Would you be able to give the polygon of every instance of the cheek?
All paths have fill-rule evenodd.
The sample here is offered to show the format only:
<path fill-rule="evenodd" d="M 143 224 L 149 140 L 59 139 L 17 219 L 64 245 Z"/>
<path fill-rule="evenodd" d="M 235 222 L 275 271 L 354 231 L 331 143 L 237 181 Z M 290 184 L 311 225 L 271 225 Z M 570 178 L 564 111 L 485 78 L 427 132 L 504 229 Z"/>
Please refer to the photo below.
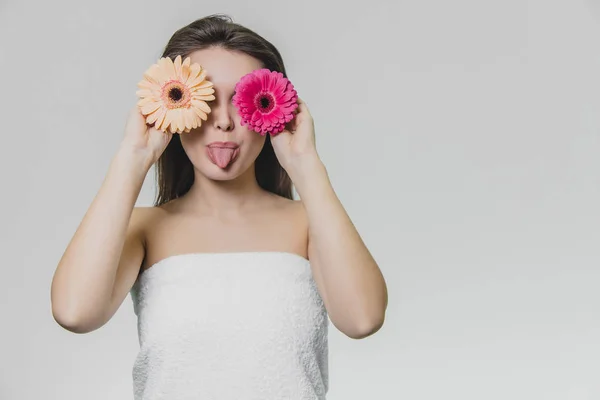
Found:
<path fill-rule="evenodd" d="M 245 138 L 245 142 L 246 142 L 251 153 L 256 156 L 261 152 L 266 142 L 266 137 L 263 136 L 250 130 Z"/>
<path fill-rule="evenodd" d="M 195 163 L 201 159 L 203 155 L 202 154 L 202 146 L 199 139 L 199 135 L 191 133 L 193 134 L 182 134 L 180 138 L 183 150 L 191 161 Z"/>
<path fill-rule="evenodd" d="M 188 149 L 197 146 L 200 141 L 200 139 L 202 135 L 202 128 L 197 128 L 188 133 L 184 133 L 180 134 L 180 140 L 184 149 Z"/>

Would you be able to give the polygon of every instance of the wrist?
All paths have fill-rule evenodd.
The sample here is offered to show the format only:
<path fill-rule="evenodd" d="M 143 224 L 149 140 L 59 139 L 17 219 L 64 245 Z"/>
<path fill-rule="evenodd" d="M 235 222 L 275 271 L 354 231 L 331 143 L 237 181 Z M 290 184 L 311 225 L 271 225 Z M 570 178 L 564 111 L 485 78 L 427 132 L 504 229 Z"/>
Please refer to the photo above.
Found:
<path fill-rule="evenodd" d="M 325 166 L 316 152 L 311 152 L 306 154 L 296 156 L 290 161 L 287 169 L 290 175 L 304 175 L 313 173 L 318 170 L 324 170 Z"/>
<path fill-rule="evenodd" d="M 109 173 L 120 178 L 116 178 L 125 184 L 142 185 L 152 165 L 151 159 L 149 156 L 138 150 L 132 149 L 126 146 L 120 146 L 115 154 L 109 167 Z"/>
<path fill-rule="evenodd" d="M 128 167 L 129 168 L 133 168 L 146 174 L 154 163 L 155 161 L 152 153 L 144 149 L 140 149 L 125 142 L 122 142 L 119 147 L 115 156 L 115 158 L 119 163 Z"/>
<path fill-rule="evenodd" d="M 294 161 L 290 167 L 288 173 L 296 188 L 299 194 L 301 191 L 305 191 L 310 186 L 318 185 L 321 183 L 330 181 L 329 179 L 326 168 L 324 164 L 317 155 L 308 155 Z"/>

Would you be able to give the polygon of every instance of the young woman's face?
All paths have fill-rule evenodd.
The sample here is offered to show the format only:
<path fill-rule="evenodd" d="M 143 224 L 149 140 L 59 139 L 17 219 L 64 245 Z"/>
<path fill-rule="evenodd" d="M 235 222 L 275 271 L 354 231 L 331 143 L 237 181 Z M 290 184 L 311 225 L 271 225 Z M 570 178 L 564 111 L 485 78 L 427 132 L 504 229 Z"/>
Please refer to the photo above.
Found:
<path fill-rule="evenodd" d="M 196 51 L 190 54 L 191 62 L 200 64 L 207 72 L 206 79 L 214 84 L 215 100 L 207 102 L 211 109 L 207 121 L 203 121 L 200 127 L 188 133 L 182 133 L 180 137 L 183 148 L 195 168 L 211 180 L 227 180 L 235 178 L 245 172 L 251 167 L 261 151 L 267 138 L 240 125 L 241 118 L 232 102 L 235 85 L 246 74 L 263 67 L 260 61 L 248 55 L 215 47 Z M 238 149 L 227 148 L 227 144 L 217 142 L 228 142 Z"/>

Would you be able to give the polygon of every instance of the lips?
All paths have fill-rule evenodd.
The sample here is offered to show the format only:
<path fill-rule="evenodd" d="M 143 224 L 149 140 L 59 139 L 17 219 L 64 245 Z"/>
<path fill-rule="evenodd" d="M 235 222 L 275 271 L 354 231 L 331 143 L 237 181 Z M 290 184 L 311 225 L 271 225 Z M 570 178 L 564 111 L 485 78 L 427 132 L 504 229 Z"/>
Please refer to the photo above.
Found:
<path fill-rule="evenodd" d="M 235 149 L 239 147 L 239 145 L 235 142 L 228 141 L 226 142 L 222 142 L 216 141 L 208 144 L 207 147 L 211 148 L 214 147 L 226 148 Z"/>

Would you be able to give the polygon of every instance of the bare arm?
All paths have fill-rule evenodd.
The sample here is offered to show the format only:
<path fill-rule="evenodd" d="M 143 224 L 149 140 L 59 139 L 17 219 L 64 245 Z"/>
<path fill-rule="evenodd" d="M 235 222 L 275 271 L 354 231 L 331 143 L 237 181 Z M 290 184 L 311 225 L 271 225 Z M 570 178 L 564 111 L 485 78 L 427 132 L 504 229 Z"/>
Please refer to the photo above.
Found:
<path fill-rule="evenodd" d="M 97 329 L 106 323 L 115 313 L 135 281 L 144 256 L 141 210 L 134 207 L 145 177 L 152 163 L 145 152 L 139 152 L 127 145 L 121 145 L 111 162 L 106 178 L 86 213 L 64 253 L 56 269 L 51 286 L 51 298 L 53 318 L 67 330 L 77 333 L 86 333 Z"/>
<path fill-rule="evenodd" d="M 381 271 L 360 236 L 331 186 L 325 167 L 321 161 L 316 157 L 306 157 L 307 161 L 293 171 L 292 177 L 306 211 L 309 225 L 309 243 L 308 250 L 316 281 L 333 324 L 348 337 L 359 339 L 369 336 L 378 331 L 383 326 L 388 300 L 387 287 Z"/>

